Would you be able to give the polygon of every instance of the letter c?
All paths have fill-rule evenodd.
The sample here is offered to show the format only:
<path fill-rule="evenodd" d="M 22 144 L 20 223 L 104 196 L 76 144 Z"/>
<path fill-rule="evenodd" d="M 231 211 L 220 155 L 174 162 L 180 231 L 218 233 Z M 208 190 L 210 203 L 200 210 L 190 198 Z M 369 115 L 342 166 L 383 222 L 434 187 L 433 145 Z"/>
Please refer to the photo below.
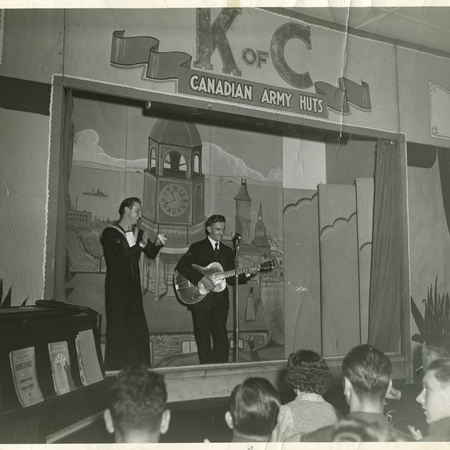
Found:
<path fill-rule="evenodd" d="M 194 83 L 198 81 L 199 76 L 195 74 L 196 75 L 192 75 L 189 81 L 190 86 L 192 90 L 197 91 L 198 89 L 198 84 L 196 84 Z"/>
<path fill-rule="evenodd" d="M 282 25 L 276 30 L 272 38 L 270 47 L 272 59 L 276 70 L 283 80 L 292 86 L 303 89 L 313 86 L 313 82 L 308 71 L 301 75 L 290 68 L 285 58 L 284 51 L 286 45 L 289 40 L 295 38 L 299 39 L 306 44 L 307 49 L 311 49 L 311 30 L 309 26 L 304 26 L 300 24 L 291 22 Z"/>

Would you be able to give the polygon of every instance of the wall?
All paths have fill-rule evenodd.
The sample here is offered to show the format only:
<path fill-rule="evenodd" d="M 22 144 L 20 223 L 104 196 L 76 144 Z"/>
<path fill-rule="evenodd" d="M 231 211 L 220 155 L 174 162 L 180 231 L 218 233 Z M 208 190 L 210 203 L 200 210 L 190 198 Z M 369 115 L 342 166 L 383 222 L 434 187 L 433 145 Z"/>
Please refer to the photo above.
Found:
<path fill-rule="evenodd" d="M 8 81 L 3 80 L 0 109 L 0 138 L 2 145 L 0 156 L 0 169 L 2 185 L 0 194 L 3 216 L 0 226 L 2 263 L 0 267 L 0 277 L 3 281 L 4 294 L 12 287 L 12 305 L 21 304 L 27 297 L 29 305 L 42 298 L 44 286 L 44 267 L 48 203 L 49 159 L 49 91 L 42 85 L 13 84 L 15 78 L 50 84 L 53 73 L 62 73 L 63 23 L 63 12 L 55 10 L 1 10 L 3 21 L 0 72 L 0 76 L 11 77 Z"/>
<path fill-rule="evenodd" d="M 446 152 L 450 146 L 450 111 L 448 107 L 450 100 L 450 83 L 448 75 L 450 68 L 450 59 L 398 47 L 398 58 L 399 102 L 401 128 L 408 142 L 415 143 L 408 146 L 408 154 L 410 147 L 424 155 L 431 153 L 434 164 L 419 167 L 408 158 L 408 192 L 411 288 L 411 295 L 423 315 L 425 308 L 424 299 L 427 299 L 427 291 L 436 284 L 438 294 L 445 295 L 450 289 L 450 240 L 448 224 L 445 217 L 443 194 L 447 188 L 441 185 L 440 165 L 444 168 L 449 166 L 446 162 L 437 158 L 438 148 Z M 438 105 L 431 91 L 430 82 L 439 87 L 441 98 L 439 103 L 448 105 L 443 109 Z M 413 342 L 414 368 L 420 364 L 420 345 Z M 411 337 L 418 332 L 415 322 L 411 319 Z M 438 117 L 432 117 L 432 111 L 438 109 Z M 432 130 L 437 125 L 439 130 Z M 438 137 L 440 135 L 448 138 Z"/>
<path fill-rule="evenodd" d="M 0 75 L 47 83 L 51 82 L 53 74 L 63 73 L 64 33 L 64 10 L 48 9 L 8 9 L 2 11 L 4 18 L 2 57 L 0 68 Z"/>
<path fill-rule="evenodd" d="M 43 264 L 46 235 L 45 222 L 47 206 L 47 158 L 49 121 L 46 116 L 24 112 L 0 109 L 0 114 L 2 151 L 0 153 L 1 202 L 2 218 L 0 225 L 0 254 L 2 254 L 2 263 L 0 267 L 0 277 L 3 281 L 3 290 L 4 296 L 10 287 L 12 288 L 12 305 L 21 304 L 27 297 L 30 304 L 42 297 L 43 287 Z M 27 130 L 33 130 L 32 134 Z"/>
<path fill-rule="evenodd" d="M 430 55 L 423 52 L 409 50 L 399 47 L 398 52 L 398 67 L 399 103 L 401 130 L 406 136 L 407 141 L 450 148 L 450 137 L 449 124 L 450 114 L 448 108 L 450 85 L 448 74 L 450 69 L 450 58 L 446 58 Z M 447 100 L 443 99 L 447 104 L 447 110 L 441 111 L 445 129 L 439 131 L 445 133 L 448 137 L 447 139 L 437 137 L 432 134 L 432 126 L 430 122 L 430 111 L 433 105 L 430 101 L 430 90 L 429 81 L 447 91 Z"/>

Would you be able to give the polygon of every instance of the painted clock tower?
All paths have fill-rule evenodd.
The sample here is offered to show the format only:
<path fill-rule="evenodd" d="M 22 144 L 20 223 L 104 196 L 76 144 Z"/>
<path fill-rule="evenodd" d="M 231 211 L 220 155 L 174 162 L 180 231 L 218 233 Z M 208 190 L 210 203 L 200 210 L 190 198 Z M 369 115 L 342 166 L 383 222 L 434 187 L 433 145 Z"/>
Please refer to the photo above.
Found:
<path fill-rule="evenodd" d="M 142 209 L 143 221 L 153 231 L 167 233 L 171 247 L 185 247 L 188 243 L 193 241 L 193 237 L 204 232 L 204 176 L 202 172 L 202 141 L 197 128 L 194 123 L 159 118 L 152 128 L 149 136 L 148 161 L 147 167 L 144 172 L 144 185 Z"/>

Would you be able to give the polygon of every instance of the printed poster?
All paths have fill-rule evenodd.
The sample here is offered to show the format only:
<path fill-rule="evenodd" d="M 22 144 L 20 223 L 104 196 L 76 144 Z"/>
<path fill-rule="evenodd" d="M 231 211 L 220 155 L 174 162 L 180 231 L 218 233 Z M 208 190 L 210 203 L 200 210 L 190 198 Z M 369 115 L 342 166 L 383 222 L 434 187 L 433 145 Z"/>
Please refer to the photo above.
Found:
<path fill-rule="evenodd" d="M 14 383 L 17 395 L 20 402 L 23 407 L 27 407 L 43 401 L 43 397 L 39 385 L 37 377 L 35 359 L 35 347 L 29 347 L 13 351 L 9 353 Z"/>
<path fill-rule="evenodd" d="M 93 329 L 80 331 L 78 334 L 75 341 L 81 380 L 82 384 L 85 386 L 95 383 L 102 380 L 103 376 L 98 359 L 93 332 Z"/>
<path fill-rule="evenodd" d="M 62 395 L 75 389 L 75 387 L 71 373 L 68 345 L 66 341 L 62 341 L 48 344 L 51 362 L 54 385 L 57 394 Z"/>

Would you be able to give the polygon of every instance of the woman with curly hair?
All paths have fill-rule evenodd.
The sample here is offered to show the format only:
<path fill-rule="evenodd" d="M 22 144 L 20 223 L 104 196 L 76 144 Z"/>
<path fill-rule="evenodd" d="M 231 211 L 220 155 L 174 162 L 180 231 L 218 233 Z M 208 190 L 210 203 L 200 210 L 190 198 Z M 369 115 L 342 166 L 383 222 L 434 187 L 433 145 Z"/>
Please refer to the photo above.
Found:
<path fill-rule="evenodd" d="M 292 440 L 298 442 L 301 435 L 322 427 L 335 424 L 341 415 L 333 406 L 324 400 L 322 396 L 330 387 L 332 376 L 324 359 L 316 353 L 310 350 L 300 350 L 289 356 L 285 381 L 292 386 L 297 396 L 295 400 L 280 407 L 279 419 L 271 440 L 278 441 Z"/>

